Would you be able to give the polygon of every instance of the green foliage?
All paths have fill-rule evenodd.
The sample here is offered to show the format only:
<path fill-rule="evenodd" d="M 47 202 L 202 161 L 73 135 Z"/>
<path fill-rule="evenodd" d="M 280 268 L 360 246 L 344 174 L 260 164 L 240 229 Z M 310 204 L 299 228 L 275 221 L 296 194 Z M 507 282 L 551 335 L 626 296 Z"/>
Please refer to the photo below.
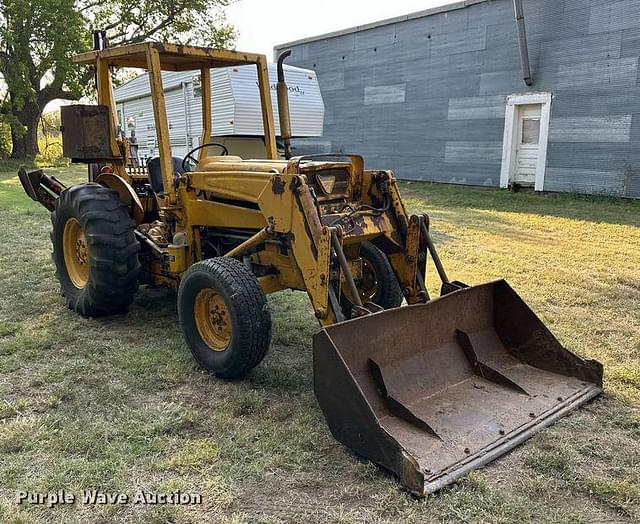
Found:
<path fill-rule="evenodd" d="M 7 121 L 4 120 L 0 114 L 0 159 L 7 159 L 11 152 L 11 135 L 10 126 Z"/>
<path fill-rule="evenodd" d="M 92 75 L 88 68 L 75 66 L 70 58 L 76 53 L 89 50 L 91 45 L 90 29 L 97 28 L 106 30 L 112 46 L 154 39 L 223 47 L 230 47 L 235 39 L 235 30 L 226 23 L 223 10 L 232 0 L 0 0 L 0 79 L 7 86 L 0 103 L 0 156 L 6 156 L 7 151 L 4 126 L 8 126 L 11 131 L 10 137 L 13 142 L 13 156 L 34 156 L 38 149 L 35 131 L 41 115 L 48 103 L 56 99 L 75 100 L 92 90 Z"/>
<path fill-rule="evenodd" d="M 38 139 L 39 152 L 35 159 L 36 163 L 39 167 L 60 167 L 70 165 L 70 160 L 64 157 L 63 154 L 62 141 L 60 136 L 40 136 Z"/>
<path fill-rule="evenodd" d="M 226 23 L 223 9 L 234 0 L 135 0 L 109 0 L 105 1 L 87 0 L 78 0 L 77 5 L 91 27 L 107 30 L 111 45 L 140 42 L 150 39 L 188 44 L 206 45 L 221 48 L 227 48 L 233 45 L 236 35 L 235 30 Z"/>
<path fill-rule="evenodd" d="M 80 71 L 72 63 L 70 57 L 75 53 L 87 49 L 88 38 L 84 19 L 76 9 L 74 0 L 0 0 L 0 74 L 6 85 L 7 91 L 0 105 L 0 112 L 11 129 L 13 157 L 24 156 L 34 157 L 37 150 L 36 127 L 42 112 L 48 103 L 56 98 L 75 99 L 81 95 L 83 83 Z"/>
<path fill-rule="evenodd" d="M 85 21 L 80 13 L 76 10 L 74 0 L 0 0 L 1 13 L 0 18 L 0 72 L 8 87 L 9 97 L 5 98 L 4 109 L 11 109 L 15 117 L 23 109 L 28 102 L 37 103 L 42 110 L 50 100 L 63 95 L 62 90 L 67 91 L 71 95 L 78 95 L 81 91 L 79 71 L 72 64 L 70 58 L 72 54 L 86 49 L 88 42 Z M 42 79 L 48 80 L 46 86 L 41 88 Z"/>
<path fill-rule="evenodd" d="M 50 111 L 43 114 L 40 121 L 39 134 L 46 137 L 57 137 L 61 136 L 61 114 L 59 110 L 54 111 Z"/>
<path fill-rule="evenodd" d="M 39 152 L 36 158 L 36 164 L 40 167 L 57 167 L 68 166 L 70 163 L 69 159 L 63 157 L 62 137 L 60 129 L 61 123 L 60 111 L 46 113 L 42 115 L 38 131 L 38 148 Z"/>

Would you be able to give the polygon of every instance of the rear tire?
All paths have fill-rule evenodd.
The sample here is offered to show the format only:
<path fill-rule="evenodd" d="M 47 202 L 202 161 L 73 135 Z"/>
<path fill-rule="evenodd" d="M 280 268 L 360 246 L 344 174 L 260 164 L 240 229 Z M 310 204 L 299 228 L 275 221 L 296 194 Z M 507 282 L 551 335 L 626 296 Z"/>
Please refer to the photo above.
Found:
<path fill-rule="evenodd" d="M 97 184 L 90 183 L 74 186 L 64 191 L 57 200 L 55 208 L 51 215 L 52 225 L 51 239 L 53 246 L 52 257 L 56 267 L 56 275 L 61 285 L 61 291 L 69 308 L 84 316 L 96 317 L 120 313 L 132 303 L 138 286 L 138 278 L 141 266 L 138 259 L 139 245 L 134 233 L 135 226 L 129 215 L 129 209 L 119 198 L 117 192 Z"/>
<path fill-rule="evenodd" d="M 244 264 L 232 258 L 222 257 L 208 260 L 194 264 L 183 276 L 178 293 L 178 314 L 185 339 L 193 355 L 200 365 L 220 378 L 229 380 L 243 377 L 263 360 L 269 347 L 271 338 L 271 318 L 265 295 L 255 276 Z"/>
<path fill-rule="evenodd" d="M 361 296 L 363 303 L 372 302 L 387 310 L 399 307 L 402 303 L 404 297 L 401 289 L 392 267 L 386 255 L 371 242 L 363 242 L 360 249 L 360 256 L 363 260 L 363 282 L 357 283 L 358 289 L 362 291 Z M 341 297 L 341 306 L 346 318 L 351 318 L 353 304 L 343 293 Z M 363 285 L 367 286 L 366 290 L 361 289 Z"/>

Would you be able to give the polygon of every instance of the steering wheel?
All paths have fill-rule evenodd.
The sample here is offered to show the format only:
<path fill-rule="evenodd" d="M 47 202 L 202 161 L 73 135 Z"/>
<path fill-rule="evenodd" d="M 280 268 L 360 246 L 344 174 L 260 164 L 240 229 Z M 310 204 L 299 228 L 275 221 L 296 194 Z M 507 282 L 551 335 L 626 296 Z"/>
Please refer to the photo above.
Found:
<path fill-rule="evenodd" d="M 199 146 L 193 149 L 187 153 L 182 162 L 182 167 L 184 172 L 190 171 L 188 161 L 190 160 L 192 165 L 197 165 L 198 161 L 192 156 L 197 152 L 205 148 L 209 147 L 214 146 L 218 147 L 222 149 L 222 156 L 228 156 L 229 152 L 228 148 L 224 144 L 216 143 L 207 143 Z"/>

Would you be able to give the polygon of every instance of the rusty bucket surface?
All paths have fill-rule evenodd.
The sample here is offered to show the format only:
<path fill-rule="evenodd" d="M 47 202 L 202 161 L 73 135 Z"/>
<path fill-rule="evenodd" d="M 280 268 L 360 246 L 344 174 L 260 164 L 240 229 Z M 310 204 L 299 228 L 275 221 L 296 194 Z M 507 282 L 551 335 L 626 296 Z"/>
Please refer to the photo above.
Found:
<path fill-rule="evenodd" d="M 566 414 L 601 393 L 603 372 L 601 363 L 581 359 L 564 348 L 540 320 L 504 280 L 455 292 L 426 304 L 391 310 L 325 328 L 314 337 L 314 386 L 318 401 L 335 438 L 358 453 L 395 473 L 409 490 L 419 495 L 432 493 L 510 450 Z"/>

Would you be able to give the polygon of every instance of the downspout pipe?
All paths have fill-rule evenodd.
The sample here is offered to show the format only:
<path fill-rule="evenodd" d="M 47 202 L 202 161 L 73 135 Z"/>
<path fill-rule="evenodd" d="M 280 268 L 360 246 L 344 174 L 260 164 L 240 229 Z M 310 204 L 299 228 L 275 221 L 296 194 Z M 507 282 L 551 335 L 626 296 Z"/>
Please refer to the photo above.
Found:
<path fill-rule="evenodd" d="M 527 86 L 532 86 L 534 82 L 531 73 L 530 63 L 528 50 L 528 46 L 525 21 L 522 0 L 514 0 L 514 9 L 517 26 L 519 46 L 523 71 L 524 81 Z"/>
<path fill-rule="evenodd" d="M 291 50 L 287 50 L 279 56 L 277 64 L 277 73 L 278 77 L 277 90 L 278 109 L 281 135 L 284 145 L 284 153 L 287 160 L 292 159 L 291 141 L 292 135 L 291 128 L 289 104 L 288 91 L 288 87 L 285 80 L 284 67 L 284 61 L 292 54 Z"/>

